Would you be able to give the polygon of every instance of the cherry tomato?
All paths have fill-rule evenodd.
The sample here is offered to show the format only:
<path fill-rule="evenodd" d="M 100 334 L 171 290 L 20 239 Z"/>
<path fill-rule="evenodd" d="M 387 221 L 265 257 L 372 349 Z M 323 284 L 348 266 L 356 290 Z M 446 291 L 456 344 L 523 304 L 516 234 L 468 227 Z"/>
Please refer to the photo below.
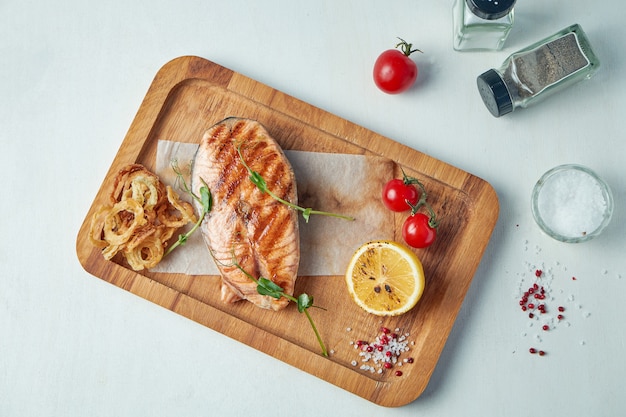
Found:
<path fill-rule="evenodd" d="M 430 246 L 435 241 L 437 234 L 437 230 L 436 225 L 433 225 L 430 217 L 423 213 L 415 213 L 407 218 L 403 224 L 402 235 L 406 243 L 410 246 L 416 248 L 424 248 Z"/>
<path fill-rule="evenodd" d="M 405 91 L 413 85 L 418 75 L 418 68 L 415 62 L 409 56 L 415 51 L 422 52 L 417 49 L 411 49 L 412 45 L 400 39 L 401 42 L 395 48 L 401 47 L 401 51 L 397 49 L 392 49 L 384 51 L 377 59 L 374 65 L 373 76 L 376 85 L 384 92 L 390 94 L 397 94 Z"/>
<path fill-rule="evenodd" d="M 405 183 L 403 179 L 391 179 L 384 187 L 382 193 L 382 200 L 385 206 L 390 210 L 397 212 L 402 212 L 411 209 L 411 206 L 407 203 L 407 199 L 411 205 L 417 204 L 419 194 L 414 185 Z"/>

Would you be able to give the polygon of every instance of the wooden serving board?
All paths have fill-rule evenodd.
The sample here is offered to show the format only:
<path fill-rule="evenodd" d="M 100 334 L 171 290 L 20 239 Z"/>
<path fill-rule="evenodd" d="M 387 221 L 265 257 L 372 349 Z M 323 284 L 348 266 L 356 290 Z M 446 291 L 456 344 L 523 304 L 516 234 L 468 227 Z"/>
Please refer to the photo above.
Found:
<path fill-rule="evenodd" d="M 427 385 L 497 221 L 499 206 L 495 190 L 484 180 L 382 136 L 202 58 L 187 56 L 172 60 L 158 72 L 96 196 L 77 237 L 77 255 L 84 269 L 93 275 L 226 335 L 366 399 L 383 406 L 401 406 L 416 399 Z M 264 311 L 246 302 L 224 305 L 219 298 L 219 277 L 133 271 L 120 261 L 105 261 L 98 249 L 92 247 L 88 238 L 90 219 L 96 207 L 106 201 L 114 176 L 124 165 L 137 162 L 154 171 L 157 145 L 159 138 L 197 144 L 208 127 L 229 116 L 246 117 L 260 121 L 284 149 L 383 156 L 396 162 L 396 177 L 401 177 L 401 168 L 424 183 L 441 222 L 437 242 L 429 248 L 416 251 L 423 264 L 427 280 L 423 297 L 414 309 L 400 317 L 382 318 L 365 313 L 350 299 L 342 276 L 298 277 L 296 292 L 314 295 L 316 304 L 328 310 L 313 309 L 312 315 L 331 354 L 329 358 L 323 356 L 306 318 L 292 305 L 280 312 Z M 409 334 L 412 362 L 402 367 L 402 377 L 388 371 L 381 374 L 366 372 L 351 363 L 360 359 L 349 341 L 360 339 L 373 340 L 382 325 Z M 406 213 L 396 215 L 394 236 L 401 242 L 400 229 Z M 341 244 L 339 240 L 327 244 Z"/>

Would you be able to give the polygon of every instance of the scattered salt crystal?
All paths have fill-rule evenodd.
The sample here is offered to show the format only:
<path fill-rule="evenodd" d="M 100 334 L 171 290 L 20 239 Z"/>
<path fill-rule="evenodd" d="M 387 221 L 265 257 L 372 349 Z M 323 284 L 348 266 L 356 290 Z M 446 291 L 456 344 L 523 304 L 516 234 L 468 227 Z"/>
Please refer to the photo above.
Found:
<path fill-rule="evenodd" d="M 349 327 L 347 327 L 346 330 L 348 332 L 350 332 L 352 329 Z"/>
<path fill-rule="evenodd" d="M 582 346 L 583 346 L 587 343 L 583 340 L 582 340 L 578 343 Z"/>
<path fill-rule="evenodd" d="M 584 318 L 586 318 L 590 317 L 591 313 L 589 312 L 583 312 L 583 314 L 582 314 Z"/>
<path fill-rule="evenodd" d="M 369 343 L 361 340 L 349 342 L 359 351 L 358 355 L 361 359 L 362 364 L 360 369 L 364 371 L 383 373 L 385 369 L 389 369 L 396 365 L 402 365 L 401 353 L 410 351 L 409 344 L 414 344 L 413 340 L 410 342 L 406 339 L 410 334 L 405 332 L 405 335 L 399 336 L 395 333 L 390 334 L 390 330 L 381 326 L 380 333 L 373 342 Z M 356 360 L 351 362 L 356 365 Z M 408 362 L 414 361 L 409 358 Z M 399 332 L 400 329 L 395 329 Z"/>
<path fill-rule="evenodd" d="M 560 235 L 568 237 L 578 237 L 594 232 L 602 223 L 607 204 L 600 185 L 596 179 L 588 173 L 580 170 L 567 170 L 554 173 L 546 179 L 538 196 L 537 205 L 540 215 L 548 227 Z"/>
<path fill-rule="evenodd" d="M 357 365 L 357 361 L 355 360 L 354 359 L 351 363 L 352 366 L 356 366 Z"/>

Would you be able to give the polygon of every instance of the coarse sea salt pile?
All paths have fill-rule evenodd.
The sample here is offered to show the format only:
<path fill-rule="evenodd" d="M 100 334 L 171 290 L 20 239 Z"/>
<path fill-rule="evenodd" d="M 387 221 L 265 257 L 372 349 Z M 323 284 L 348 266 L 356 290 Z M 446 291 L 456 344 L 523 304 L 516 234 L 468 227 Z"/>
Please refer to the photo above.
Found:
<path fill-rule="evenodd" d="M 410 351 L 410 347 L 414 342 L 408 340 L 409 333 L 402 334 L 398 327 L 393 331 L 385 327 L 381 327 L 379 334 L 372 343 L 363 340 L 349 341 L 354 349 L 358 350 L 361 364 L 359 368 L 364 371 L 375 373 L 382 374 L 383 370 L 401 366 L 414 361 L 412 357 L 408 357 L 401 359 L 401 355 Z M 402 376 L 402 371 L 396 369 L 395 376 Z M 359 362 L 353 359 L 352 365 L 357 366 Z"/>
<path fill-rule="evenodd" d="M 607 203 L 600 185 L 596 178 L 584 171 L 573 169 L 556 172 L 546 179 L 538 196 L 537 205 L 540 216 L 546 225 L 554 232 L 566 237 L 573 237 L 584 236 L 597 230 L 603 222 L 607 208 Z"/>

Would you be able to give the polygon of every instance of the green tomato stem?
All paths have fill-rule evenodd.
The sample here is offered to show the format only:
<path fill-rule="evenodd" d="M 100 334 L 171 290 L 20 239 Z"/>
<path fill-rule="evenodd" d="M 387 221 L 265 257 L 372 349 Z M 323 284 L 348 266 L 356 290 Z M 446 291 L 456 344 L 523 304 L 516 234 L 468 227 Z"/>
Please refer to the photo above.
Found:
<path fill-rule="evenodd" d="M 411 207 L 411 215 L 416 214 L 420 208 L 424 207 L 428 211 L 429 215 L 429 226 L 434 228 L 438 227 L 439 222 L 437 219 L 436 213 L 432 207 L 427 200 L 428 194 L 424 185 L 417 178 L 411 177 L 406 174 L 402 168 L 401 169 L 403 176 L 403 181 L 405 185 L 413 184 L 417 185 L 420 190 L 420 197 L 415 205 L 411 204 L 407 199 L 406 203 Z"/>
<path fill-rule="evenodd" d="M 408 57 L 409 56 L 414 52 L 418 52 L 422 53 L 422 51 L 418 49 L 410 49 L 412 48 L 412 44 L 408 43 L 404 40 L 403 39 L 398 37 L 398 38 L 401 42 L 396 45 L 396 48 L 401 47 L 401 50 L 404 55 Z"/>

